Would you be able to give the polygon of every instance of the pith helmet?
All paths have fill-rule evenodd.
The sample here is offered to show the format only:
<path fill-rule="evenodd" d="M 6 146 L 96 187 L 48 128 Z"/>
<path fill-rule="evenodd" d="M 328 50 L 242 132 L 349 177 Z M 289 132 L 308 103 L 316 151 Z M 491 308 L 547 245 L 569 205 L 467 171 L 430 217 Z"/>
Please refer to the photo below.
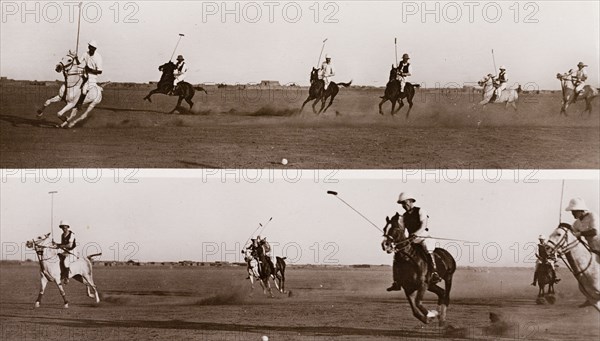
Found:
<path fill-rule="evenodd" d="M 412 195 L 406 192 L 401 192 L 403 193 L 400 193 L 397 203 L 400 203 L 407 200 L 412 200 L 416 202 L 416 201 Z"/>
<path fill-rule="evenodd" d="M 588 209 L 583 199 L 578 197 L 579 198 L 574 198 L 570 200 L 569 204 L 565 210 L 566 211 L 577 211 L 575 210 L 583 211 L 587 211 Z"/>

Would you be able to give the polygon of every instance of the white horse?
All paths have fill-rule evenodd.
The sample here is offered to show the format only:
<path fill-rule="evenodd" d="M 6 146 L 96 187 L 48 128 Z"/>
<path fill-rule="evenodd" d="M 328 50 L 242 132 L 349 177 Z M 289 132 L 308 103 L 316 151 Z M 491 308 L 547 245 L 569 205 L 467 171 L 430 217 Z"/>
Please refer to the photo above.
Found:
<path fill-rule="evenodd" d="M 547 243 L 550 252 L 556 252 L 576 278 L 578 282 L 580 290 L 587 299 L 587 303 L 594 307 L 600 312 L 600 257 L 589 251 L 588 247 L 571 233 L 571 225 L 562 222 L 552 233 L 549 237 Z"/>
<path fill-rule="evenodd" d="M 81 88 L 83 83 L 83 69 L 78 66 L 72 53 L 69 53 L 67 56 L 63 57 L 55 69 L 56 72 L 62 72 L 66 82 L 62 85 L 57 96 L 51 98 L 46 101 L 41 109 L 37 111 L 38 116 L 42 116 L 45 109 L 51 104 L 63 100 L 67 103 L 65 107 L 57 113 L 58 118 L 64 122 L 59 126 L 63 128 L 67 127 L 71 128 L 86 118 L 95 106 L 101 102 L 103 88 L 97 84 L 85 84 L 90 87 L 84 100 L 83 104 L 89 104 L 87 108 L 81 116 L 75 119 L 78 111 L 76 105 L 82 92 Z M 65 118 L 63 115 L 71 109 L 70 115 Z"/>
<path fill-rule="evenodd" d="M 520 84 L 516 89 L 511 88 L 507 88 L 502 91 L 501 95 L 492 102 L 490 102 L 494 94 L 495 90 L 493 79 L 493 75 L 489 74 L 477 83 L 483 87 L 482 94 L 482 101 L 477 104 L 484 106 L 483 108 L 490 103 L 505 103 L 505 108 L 508 108 L 509 104 L 511 105 L 516 113 L 517 109 L 516 102 L 518 99 L 520 91 L 521 93 L 521 88 Z"/>
<path fill-rule="evenodd" d="M 567 116 L 567 109 L 570 104 L 574 104 L 577 99 L 581 99 L 585 101 L 586 105 L 585 109 L 581 113 L 581 115 L 587 111 L 589 116 L 591 115 L 592 107 L 592 102 L 595 97 L 599 94 L 598 90 L 594 88 L 589 85 L 585 85 L 581 94 L 576 97 L 575 94 L 575 86 L 573 82 L 572 76 L 568 73 L 563 74 L 559 73 L 555 76 L 561 81 L 562 97 L 562 103 L 561 110 L 560 114 Z"/>
<path fill-rule="evenodd" d="M 41 284 L 40 291 L 35 303 L 35 308 L 39 307 L 46 287 L 49 282 L 54 282 L 57 286 L 64 302 L 64 308 L 68 308 L 68 301 L 63 287 L 61 281 L 60 261 L 58 255 L 62 250 L 53 245 L 49 233 L 26 242 L 26 246 L 32 249 L 36 252 L 40 266 Z M 72 278 L 86 285 L 87 295 L 91 298 L 95 298 L 96 303 L 100 302 L 99 294 L 93 280 L 91 258 L 100 255 L 100 253 L 85 257 L 79 257 L 70 263 L 69 268 L 69 278 Z"/>

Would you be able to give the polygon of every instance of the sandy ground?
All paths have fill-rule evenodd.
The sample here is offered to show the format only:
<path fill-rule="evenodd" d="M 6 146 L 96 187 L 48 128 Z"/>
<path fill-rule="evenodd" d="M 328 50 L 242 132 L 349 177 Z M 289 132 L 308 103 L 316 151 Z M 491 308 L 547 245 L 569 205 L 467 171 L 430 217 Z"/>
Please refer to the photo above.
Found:
<path fill-rule="evenodd" d="M 409 120 L 405 119 L 406 107 L 393 117 L 389 114 L 390 104 L 384 104 L 385 116 L 377 114 L 377 105 L 384 90 L 358 88 L 342 89 L 328 112 L 317 117 L 308 106 L 301 114 L 298 109 L 306 95 L 306 90 L 261 90 L 211 89 L 209 94 L 196 93 L 194 109 L 175 115 L 166 114 L 175 104 L 176 98 L 157 95 L 152 103 L 141 101 L 148 89 L 123 89 L 106 87 L 103 101 L 84 124 L 70 130 L 55 129 L 54 125 L 60 122 L 56 115 L 62 104 L 52 104 L 41 119 L 36 118 L 35 111 L 46 99 L 55 95 L 57 88 L 39 86 L 9 87 L 5 85 L 1 88 L 0 123 L 0 168 L 102 167 L 107 168 L 260 168 L 283 167 L 280 162 L 283 157 L 290 161 L 287 167 L 302 168 L 358 169 L 439 168 L 600 168 L 600 100 L 595 100 L 591 116 L 580 116 L 584 103 L 576 103 L 570 110 L 570 117 L 559 117 L 560 94 L 524 94 L 520 100 L 518 114 L 500 105 L 490 105 L 484 110 L 472 107 L 478 99 L 464 93 L 449 95 L 433 91 L 418 90 Z"/>
<path fill-rule="evenodd" d="M 435 324 L 424 325 L 413 318 L 403 292 L 389 293 L 384 290 L 390 283 L 391 267 L 379 267 L 368 269 L 333 269 L 288 267 L 286 288 L 292 292 L 290 296 L 276 293 L 274 298 L 266 298 L 258 288 L 251 296 L 243 267 L 171 267 L 167 266 L 117 267 L 96 266 L 94 276 L 103 300 L 96 305 L 86 296 L 83 285 L 72 281 L 66 288 L 70 301 L 70 309 L 63 309 L 56 286 L 48 288 L 41 309 L 32 309 L 40 283 L 37 264 L 17 265 L 0 263 L 0 318 L 1 340 L 122 340 L 126 339 L 161 340 L 259 340 L 263 334 L 273 340 L 465 340 L 592 340 L 600 337 L 600 314 L 592 308 L 576 308 L 583 300 L 573 276 L 562 272 L 563 281 L 557 285 L 557 302 L 553 305 L 536 305 L 537 288 L 530 287 L 531 269 L 492 268 L 488 270 L 459 269 L 455 276 L 451 304 L 448 311 L 449 328 L 441 329 Z M 435 309 L 434 294 L 426 294 L 426 306 Z M 490 322 L 490 312 L 499 316 L 499 321 Z"/>

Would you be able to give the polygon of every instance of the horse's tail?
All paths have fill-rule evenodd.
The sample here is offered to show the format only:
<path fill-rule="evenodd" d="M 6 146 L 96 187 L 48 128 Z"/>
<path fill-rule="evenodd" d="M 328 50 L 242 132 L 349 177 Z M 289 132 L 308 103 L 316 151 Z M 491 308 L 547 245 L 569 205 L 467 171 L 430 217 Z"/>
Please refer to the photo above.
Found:
<path fill-rule="evenodd" d="M 206 94 L 208 94 L 206 90 L 202 87 L 198 86 L 194 86 L 196 87 L 192 87 L 197 91 L 202 91 Z"/>
<path fill-rule="evenodd" d="M 92 254 L 93 255 L 88 255 L 87 258 L 89 261 L 92 261 L 92 258 L 98 256 L 102 255 L 101 251 L 100 253 Z"/>
<path fill-rule="evenodd" d="M 339 83 L 337 84 L 345 87 L 350 87 L 353 81 L 352 79 L 350 82 L 346 83 Z"/>

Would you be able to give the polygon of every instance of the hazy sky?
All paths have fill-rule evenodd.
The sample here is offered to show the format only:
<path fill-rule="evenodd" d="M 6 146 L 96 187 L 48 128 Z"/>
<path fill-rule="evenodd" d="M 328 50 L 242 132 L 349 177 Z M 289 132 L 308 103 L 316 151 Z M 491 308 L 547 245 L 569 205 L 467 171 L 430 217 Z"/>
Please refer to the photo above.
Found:
<path fill-rule="evenodd" d="M 340 196 L 383 229 L 386 216 L 402 210 L 396 202 L 399 191 L 410 191 L 417 197 L 417 205 L 428 209 L 432 236 L 467 240 L 477 244 L 440 242 L 457 257 L 460 265 L 527 266 L 526 259 L 532 260 L 535 242 L 539 233 L 548 234 L 558 225 L 561 180 L 544 180 L 543 172 L 521 171 L 516 178 L 514 171 L 504 170 L 500 182 L 497 171 L 462 171 L 460 175 L 455 171 L 432 171 L 403 179 L 403 172 L 339 172 L 321 171 L 318 180 L 310 170 L 288 172 L 261 170 L 260 178 L 256 170 L 213 170 L 185 172 L 165 171 L 161 172 L 141 171 L 134 174 L 121 169 L 120 175 L 136 179 L 138 183 L 124 183 L 124 179 L 114 180 L 114 170 L 104 169 L 100 175 L 96 170 L 64 170 L 60 181 L 55 170 L 20 171 L 14 176 L 6 178 L 7 171 L 3 171 L 0 195 L 0 238 L 2 242 L 2 259 L 35 258 L 34 254 L 23 247 L 24 241 L 50 231 L 50 197 L 46 192 L 58 189 L 54 209 L 55 225 L 54 232 L 58 238 L 58 219 L 68 219 L 80 245 L 89 247 L 86 253 L 103 252 L 102 260 L 116 259 L 150 261 L 169 260 L 240 261 L 238 251 L 259 225 L 274 217 L 263 233 L 274 245 L 274 253 L 296 263 L 389 264 L 392 258 L 380 250 L 381 233 L 333 196 L 327 195 L 326 190 L 337 190 Z M 573 196 L 582 196 L 593 211 L 598 211 L 600 190 L 597 171 L 573 172 L 569 178 L 586 178 L 590 180 L 566 180 L 562 210 Z M 573 223 L 573 217 L 563 210 L 562 221 Z"/>
<path fill-rule="evenodd" d="M 124 2 L 100 1 L 86 5 L 81 27 L 81 54 L 90 38 L 98 41 L 106 65 L 101 80 L 143 82 L 159 79 L 157 66 L 169 59 L 180 32 L 185 34 L 177 52 L 184 55 L 190 68 L 188 80 L 193 83 L 247 83 L 268 79 L 307 84 L 310 67 L 316 65 L 323 39 L 328 38 L 325 53 L 332 54 L 338 81 L 353 81 L 362 85 L 384 85 L 394 59 L 394 38 L 398 37 L 398 54 L 409 53 L 414 67 L 412 80 L 432 87 L 449 83 L 471 84 L 495 69 L 490 50 L 495 50 L 496 66 L 506 65 L 510 82 L 538 84 L 541 89 L 560 89 L 555 73 L 567 71 L 581 61 L 589 65 L 589 84 L 599 86 L 599 1 L 540 1 L 530 2 L 500 1 L 469 2 L 375 1 L 345 1 L 321 2 L 317 5 L 312 1 L 263 2 L 151 1 Z M 1 42 L 1 75 L 17 79 L 53 80 L 61 77 L 54 72 L 54 66 L 67 51 L 75 48 L 77 25 L 75 12 L 70 16 L 71 7 L 65 2 L 27 2 L 24 8 L 20 2 L 2 1 Z"/>

